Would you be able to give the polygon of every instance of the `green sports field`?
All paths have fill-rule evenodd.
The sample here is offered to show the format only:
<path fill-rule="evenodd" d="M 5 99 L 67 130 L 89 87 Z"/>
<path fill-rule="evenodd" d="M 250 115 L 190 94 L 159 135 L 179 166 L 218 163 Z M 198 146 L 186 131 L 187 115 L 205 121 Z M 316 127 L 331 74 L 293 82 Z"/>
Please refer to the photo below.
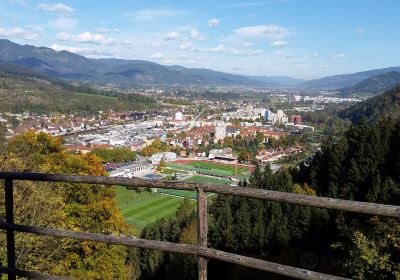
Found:
<path fill-rule="evenodd" d="M 145 191 L 140 193 L 133 190 L 128 190 L 124 187 L 118 186 L 116 190 L 118 205 L 125 220 L 128 224 L 132 226 L 135 235 L 138 236 L 145 226 L 159 219 L 164 218 L 173 217 L 184 198 L 190 198 L 194 208 L 196 204 L 196 192 L 192 191 L 163 189 L 159 189 L 157 193 L 152 193 Z M 183 181 L 195 183 L 208 183 L 225 185 L 230 182 L 227 180 L 219 180 L 221 179 L 195 175 Z"/>
<path fill-rule="evenodd" d="M 132 190 L 128 190 L 124 187 L 116 187 L 118 204 L 122 214 L 128 224 L 132 225 L 135 234 L 138 235 L 145 226 L 161 218 L 166 218 L 174 216 L 176 211 L 183 199 L 177 197 L 169 196 L 157 193 L 150 193 L 146 191 L 140 193 Z M 193 205 L 196 203 L 193 200 Z"/>
<path fill-rule="evenodd" d="M 206 176 L 195 175 L 182 180 L 185 182 L 192 183 L 207 184 L 224 185 L 228 185 L 232 183 L 232 181 L 228 180 L 222 179 Z M 198 194 L 194 191 L 181 190 L 169 189 L 159 189 L 158 192 L 160 193 L 181 197 L 185 197 L 191 199 L 196 199 Z"/>
<path fill-rule="evenodd" d="M 214 175 L 225 176 L 236 176 L 240 175 L 249 174 L 250 172 L 249 168 L 242 166 L 211 162 L 212 161 L 200 161 L 184 160 L 180 160 L 182 161 L 168 162 L 167 165 L 168 167 L 176 169 L 191 171 L 195 171 L 199 173 Z"/>
<path fill-rule="evenodd" d="M 187 177 L 189 178 L 182 180 L 189 183 L 212 184 L 221 185 L 229 185 L 233 183 L 234 182 L 226 179 L 221 179 L 213 177 L 204 176 L 194 175 L 195 176 Z"/>

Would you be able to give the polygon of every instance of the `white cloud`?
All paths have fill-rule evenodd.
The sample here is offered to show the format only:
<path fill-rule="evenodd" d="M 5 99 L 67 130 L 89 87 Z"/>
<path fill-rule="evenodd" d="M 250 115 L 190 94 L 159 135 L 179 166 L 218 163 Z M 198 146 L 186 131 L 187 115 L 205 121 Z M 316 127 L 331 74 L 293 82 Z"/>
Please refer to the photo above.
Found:
<path fill-rule="evenodd" d="M 356 30 L 356 33 L 359 34 L 364 34 L 365 32 L 366 31 L 362 28 L 360 28 Z"/>
<path fill-rule="evenodd" d="M 190 34 L 190 38 L 192 39 L 196 39 L 200 38 L 200 33 L 195 29 L 191 29 Z"/>
<path fill-rule="evenodd" d="M 151 55 L 150 54 L 150 59 L 153 59 L 161 61 L 164 63 L 172 63 L 175 61 L 172 59 L 167 58 L 164 54 L 163 54 L 159 52 Z"/>
<path fill-rule="evenodd" d="M 180 44 L 179 49 L 192 52 L 208 52 L 225 53 L 235 55 L 257 55 L 262 53 L 262 50 L 256 50 L 240 49 L 232 47 L 229 47 L 221 43 L 215 47 L 207 48 L 202 48 L 195 45 L 191 42 L 185 42 L 185 43 Z"/>
<path fill-rule="evenodd" d="M 222 52 L 226 50 L 226 48 L 224 44 L 219 44 L 219 45 L 215 47 L 210 49 L 210 51 L 215 52 Z"/>
<path fill-rule="evenodd" d="M 150 55 L 150 58 L 153 59 L 163 59 L 166 57 L 161 53 L 160 52 Z"/>
<path fill-rule="evenodd" d="M 117 57 L 115 53 L 107 51 L 107 50 L 89 49 L 83 49 L 79 51 L 78 52 L 78 53 L 86 57 L 93 58 L 115 58 Z"/>
<path fill-rule="evenodd" d="M 191 42 L 187 42 L 182 44 L 178 47 L 183 50 L 194 51 L 200 51 L 201 49 L 196 46 Z"/>
<path fill-rule="evenodd" d="M 253 7 L 267 5 L 278 4 L 285 3 L 293 1 L 294 0 L 271 0 L 267 1 L 251 2 L 238 3 L 224 5 L 224 7 L 231 8 L 240 8 Z"/>
<path fill-rule="evenodd" d="M 173 32 L 169 32 L 167 33 L 165 38 L 163 39 L 166 41 L 172 41 L 176 40 L 179 36 L 179 33 L 178 33 L 174 31 Z"/>
<path fill-rule="evenodd" d="M 280 26 L 271 24 L 272 25 L 262 25 L 250 26 L 238 28 L 233 30 L 234 33 L 240 36 L 247 37 L 256 37 L 254 38 L 266 37 L 272 39 L 280 39 L 290 35 L 290 33 L 288 29 Z"/>
<path fill-rule="evenodd" d="M 244 42 L 243 45 L 244 47 L 248 47 L 253 45 L 253 43 L 249 42 Z"/>
<path fill-rule="evenodd" d="M 336 67 L 328 64 L 324 64 L 322 65 L 317 66 L 322 69 L 331 69 Z"/>
<path fill-rule="evenodd" d="M 219 26 L 220 22 L 220 20 L 216 18 L 211 18 L 213 19 L 209 19 L 207 22 L 209 27 L 215 27 Z"/>
<path fill-rule="evenodd" d="M 190 28 L 189 35 L 189 39 L 194 40 L 207 40 L 207 36 L 204 34 L 200 33 L 197 29 L 193 28 L 191 30 Z"/>
<path fill-rule="evenodd" d="M 247 55 L 249 56 L 261 54 L 264 51 L 260 50 L 246 50 L 240 49 L 232 48 L 228 50 L 229 53 L 235 55 Z"/>
<path fill-rule="evenodd" d="M 346 54 L 342 53 L 338 53 L 334 54 L 329 54 L 329 57 L 332 59 L 343 59 L 348 57 Z"/>
<path fill-rule="evenodd" d="M 7 38 L 18 38 L 28 40 L 36 40 L 38 39 L 38 35 L 35 33 L 25 30 L 21 28 L 0 28 L 0 37 Z"/>
<path fill-rule="evenodd" d="M 70 18 L 69 18 L 62 17 L 58 18 L 49 22 L 50 26 L 56 29 L 63 30 L 68 30 L 72 29 L 77 26 L 78 22 L 76 19 Z"/>
<path fill-rule="evenodd" d="M 129 18 L 136 21 L 153 21 L 158 20 L 162 18 L 166 18 L 171 17 L 183 15 L 184 13 L 183 11 L 175 10 L 167 8 L 165 9 L 145 9 L 139 10 L 135 12 L 132 14 L 128 15 L 128 19 Z"/>
<path fill-rule="evenodd" d="M 104 51 L 96 49 L 81 48 L 70 46 L 61 45 L 57 44 L 54 44 L 49 47 L 57 51 L 66 51 L 83 55 L 90 58 L 97 58 L 112 57 L 116 57 L 115 53 L 110 52 L 108 51 Z"/>
<path fill-rule="evenodd" d="M 72 34 L 65 32 L 61 32 L 57 33 L 56 38 L 63 41 L 72 41 L 80 43 L 104 44 L 108 44 L 113 42 L 115 40 L 107 38 L 103 35 L 98 33 L 94 34 L 89 32 L 85 32 L 80 34 Z"/>
<path fill-rule="evenodd" d="M 108 28 L 98 27 L 100 28 L 95 28 L 94 30 L 98 33 L 106 33 L 110 31 Z"/>
<path fill-rule="evenodd" d="M 66 51 L 76 53 L 82 50 L 81 48 L 74 47 L 62 45 L 56 44 L 54 44 L 50 46 L 50 48 L 56 51 Z"/>
<path fill-rule="evenodd" d="M 61 3 L 42 3 L 38 5 L 38 8 L 45 11 L 54 12 L 74 12 L 74 9 L 71 7 Z"/>
<path fill-rule="evenodd" d="M 289 54 L 281 50 L 279 50 L 274 53 L 274 54 L 279 57 L 285 58 L 289 58 L 293 56 L 292 54 Z"/>
<path fill-rule="evenodd" d="M 275 40 L 277 41 L 273 41 L 270 45 L 270 46 L 275 47 L 283 47 L 288 45 L 288 42 L 284 40 Z"/>

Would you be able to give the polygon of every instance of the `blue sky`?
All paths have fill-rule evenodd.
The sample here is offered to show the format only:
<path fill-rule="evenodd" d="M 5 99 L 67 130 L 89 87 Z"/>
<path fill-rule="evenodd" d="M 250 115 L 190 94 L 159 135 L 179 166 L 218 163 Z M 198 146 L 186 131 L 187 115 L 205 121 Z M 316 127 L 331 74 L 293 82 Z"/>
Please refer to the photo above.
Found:
<path fill-rule="evenodd" d="M 400 65 L 400 24 L 397 18 L 400 7 L 400 0 L 257 0 L 213 1 L 209 0 L 197 1 L 168 1 L 118 0 L 110 1 L 76 0 L 57 2 L 48 2 L 40 0 L 0 0 L 0 38 L 7 38 L 18 43 L 50 47 L 56 50 L 67 50 L 93 58 L 107 57 L 149 60 L 168 65 L 180 65 L 196 68 L 208 68 L 233 73 L 251 75 L 284 75 L 308 79 L 331 75 Z"/>

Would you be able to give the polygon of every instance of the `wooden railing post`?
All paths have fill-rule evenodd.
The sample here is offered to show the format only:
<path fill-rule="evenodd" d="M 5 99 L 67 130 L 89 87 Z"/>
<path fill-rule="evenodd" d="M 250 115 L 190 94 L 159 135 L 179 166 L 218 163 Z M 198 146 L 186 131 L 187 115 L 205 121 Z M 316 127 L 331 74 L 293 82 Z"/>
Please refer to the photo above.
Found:
<path fill-rule="evenodd" d="M 5 205 L 6 223 L 10 224 L 14 224 L 14 209 L 13 211 L 14 206 L 13 195 L 13 183 L 12 179 L 5 179 Z M 11 269 L 15 269 L 15 238 L 13 229 L 6 229 L 7 249 L 7 267 Z M 11 273 L 7 275 L 9 280 L 15 280 L 16 278 L 15 274 Z"/>
<path fill-rule="evenodd" d="M 198 223 L 198 246 L 202 247 L 207 248 L 207 232 L 208 228 L 207 219 L 207 197 L 205 191 L 201 188 L 197 188 L 197 201 Z M 198 257 L 198 280 L 207 280 L 207 258 L 203 257 Z"/>

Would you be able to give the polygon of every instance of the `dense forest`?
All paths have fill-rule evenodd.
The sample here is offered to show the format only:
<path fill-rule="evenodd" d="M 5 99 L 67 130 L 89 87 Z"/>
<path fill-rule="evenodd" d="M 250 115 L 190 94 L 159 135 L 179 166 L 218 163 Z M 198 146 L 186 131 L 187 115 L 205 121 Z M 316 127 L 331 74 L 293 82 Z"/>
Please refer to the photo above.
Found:
<path fill-rule="evenodd" d="M 399 117 L 400 107 L 400 85 L 392 89 L 387 91 L 383 94 L 374 97 L 367 100 L 354 105 L 340 112 L 339 115 L 341 118 L 345 118 L 349 119 L 354 123 L 358 123 L 363 117 L 369 122 L 376 122 L 380 120 L 383 116 L 390 116 L 393 118 Z"/>

